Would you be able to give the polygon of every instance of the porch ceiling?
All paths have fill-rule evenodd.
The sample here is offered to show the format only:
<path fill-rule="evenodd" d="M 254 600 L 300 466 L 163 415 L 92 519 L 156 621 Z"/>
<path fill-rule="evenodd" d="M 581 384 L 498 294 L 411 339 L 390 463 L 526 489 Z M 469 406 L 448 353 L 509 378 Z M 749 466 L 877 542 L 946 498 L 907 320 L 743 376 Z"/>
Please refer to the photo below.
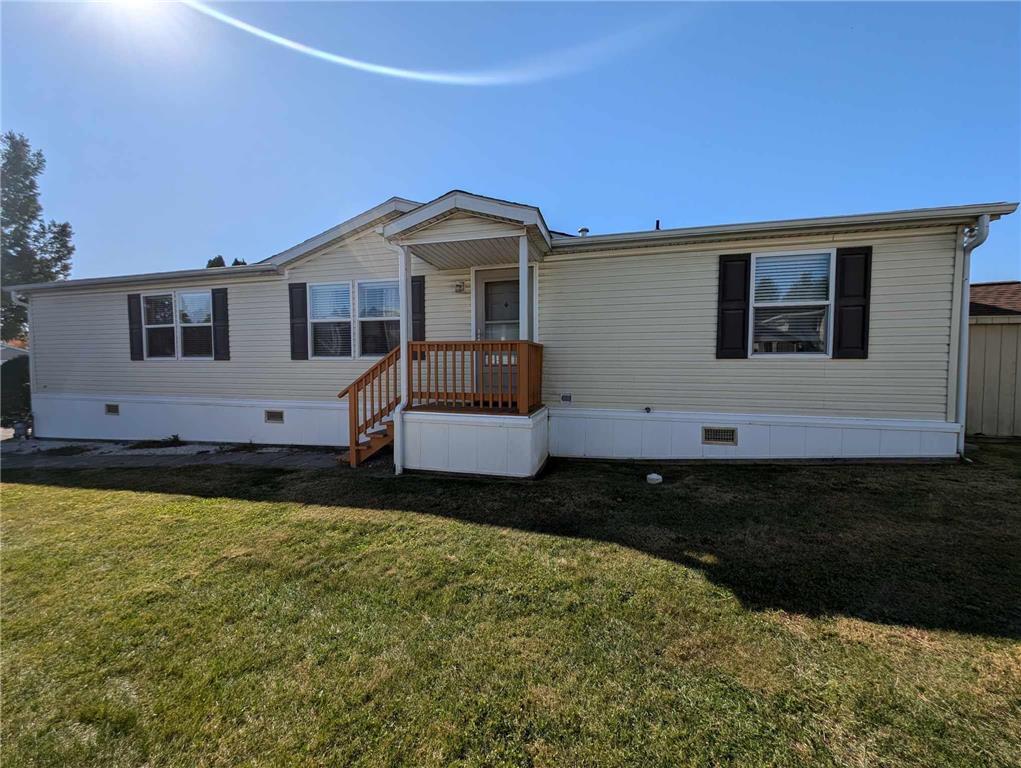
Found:
<path fill-rule="evenodd" d="M 409 248 L 412 254 L 438 269 L 463 269 L 479 266 L 513 265 L 518 262 L 519 252 L 519 238 L 514 236 L 481 239 L 459 240 L 442 242 L 410 244 Z M 542 260 L 542 254 L 530 241 L 529 246 L 529 261 L 534 263 Z"/>

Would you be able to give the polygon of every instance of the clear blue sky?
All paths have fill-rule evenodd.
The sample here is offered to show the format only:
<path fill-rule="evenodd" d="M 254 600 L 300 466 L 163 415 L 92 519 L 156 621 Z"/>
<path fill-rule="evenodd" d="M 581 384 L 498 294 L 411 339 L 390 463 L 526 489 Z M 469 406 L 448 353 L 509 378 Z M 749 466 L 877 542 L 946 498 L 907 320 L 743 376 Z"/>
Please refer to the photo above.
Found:
<path fill-rule="evenodd" d="M 460 87 L 403 81 L 346 69 L 271 44 L 178 4 L 147 11 L 102 4 L 4 3 L 2 10 L 2 127 L 25 133 L 49 160 L 42 190 L 46 216 L 72 221 L 76 234 L 75 277 L 198 267 L 216 253 L 255 262 L 396 194 L 425 201 L 453 187 L 539 205 L 552 228 L 572 231 L 585 224 L 593 233 L 651 228 L 657 217 L 668 228 L 1021 198 L 1021 5 L 1003 3 L 813 4 L 413 4 L 233 3 L 214 6 L 235 17 L 315 47 L 365 60 L 415 69 L 477 70 L 517 63 L 647 24 L 656 30 L 634 46 L 597 57 L 582 71 L 530 84 Z M 973 280 L 1021 278 L 1021 214 L 994 224 L 989 242 L 976 255 Z"/>

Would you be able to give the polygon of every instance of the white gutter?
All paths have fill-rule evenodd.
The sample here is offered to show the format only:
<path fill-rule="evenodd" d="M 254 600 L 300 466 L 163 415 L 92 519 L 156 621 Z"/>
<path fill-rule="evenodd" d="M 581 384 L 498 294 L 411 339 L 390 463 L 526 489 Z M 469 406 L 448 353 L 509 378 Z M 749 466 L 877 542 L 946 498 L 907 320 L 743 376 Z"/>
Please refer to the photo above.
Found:
<path fill-rule="evenodd" d="M 972 251 L 982 245 L 988 237 L 990 214 L 981 214 L 975 225 L 962 230 L 963 267 L 962 272 L 960 326 L 958 365 L 957 399 L 955 413 L 957 420 L 961 426 L 958 438 L 958 453 L 963 459 L 965 448 L 965 426 L 966 420 L 969 338 L 970 292 L 970 259 Z"/>
<path fill-rule="evenodd" d="M 191 281 L 195 280 L 214 281 L 241 276 L 249 276 L 275 274 L 284 274 L 284 268 L 274 264 L 261 263 L 259 264 L 228 267 L 207 268 L 96 278 L 89 278 L 53 281 L 46 283 L 26 284 L 6 287 L 5 290 L 23 293 L 48 292 L 56 290 L 70 290 L 97 287 L 166 282 Z"/>
<path fill-rule="evenodd" d="M 410 401 L 410 369 L 409 330 L 411 321 L 410 280 L 410 252 L 408 247 L 389 244 L 398 257 L 399 295 L 401 316 L 400 329 L 400 348 L 399 371 L 401 398 L 392 415 L 394 427 L 394 456 L 395 474 L 401 474 L 403 470 L 403 446 L 404 442 L 403 427 L 403 413 Z"/>
<path fill-rule="evenodd" d="M 1002 202 L 838 216 L 744 223 L 597 235 L 590 234 L 584 237 L 563 237 L 552 240 L 553 254 L 595 250 L 615 246 L 621 247 L 696 242 L 709 239 L 746 238 L 752 236 L 774 236 L 839 231 L 853 231 L 857 228 L 947 225 L 968 223 L 983 215 L 995 219 L 1014 212 L 1019 203 Z"/>

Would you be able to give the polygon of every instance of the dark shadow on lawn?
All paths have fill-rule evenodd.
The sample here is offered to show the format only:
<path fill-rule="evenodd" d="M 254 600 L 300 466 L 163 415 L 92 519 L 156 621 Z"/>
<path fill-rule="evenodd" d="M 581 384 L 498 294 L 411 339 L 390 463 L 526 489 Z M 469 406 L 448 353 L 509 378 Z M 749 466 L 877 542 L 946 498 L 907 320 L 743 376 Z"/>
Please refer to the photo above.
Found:
<path fill-rule="evenodd" d="M 167 472 L 139 469 L 6 472 L 5 481 L 59 486 L 125 490 L 415 512 L 486 525 L 614 543 L 704 572 L 711 581 L 732 591 L 748 609 L 780 609 L 813 617 L 838 615 L 891 624 L 1021 639 L 1021 445 L 985 446 L 974 465 L 678 465 L 557 461 L 538 482 L 415 475 L 393 476 L 389 464 L 377 461 L 363 468 L 307 471 L 218 466 L 180 468 Z M 661 486 L 647 486 L 643 476 L 653 468 L 665 476 Z"/>

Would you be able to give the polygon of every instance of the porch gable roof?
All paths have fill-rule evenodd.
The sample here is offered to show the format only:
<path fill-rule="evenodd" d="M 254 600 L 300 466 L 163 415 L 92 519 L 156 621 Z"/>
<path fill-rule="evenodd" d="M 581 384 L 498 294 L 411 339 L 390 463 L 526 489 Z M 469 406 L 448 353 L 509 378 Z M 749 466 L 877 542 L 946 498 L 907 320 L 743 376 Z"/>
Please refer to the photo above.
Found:
<path fill-rule="evenodd" d="M 385 224 L 382 228 L 382 234 L 388 241 L 405 243 L 412 242 L 424 243 L 455 239 L 481 239 L 487 235 L 464 236 L 457 238 L 430 237 L 427 233 L 429 229 L 453 217 L 466 215 L 491 222 L 506 224 L 508 228 L 519 228 L 528 234 L 530 242 L 539 254 L 544 254 L 551 248 L 552 236 L 538 207 L 483 196 L 459 190 L 451 191 L 402 215 Z M 506 233 L 492 233 L 497 237 L 510 235 Z"/>

